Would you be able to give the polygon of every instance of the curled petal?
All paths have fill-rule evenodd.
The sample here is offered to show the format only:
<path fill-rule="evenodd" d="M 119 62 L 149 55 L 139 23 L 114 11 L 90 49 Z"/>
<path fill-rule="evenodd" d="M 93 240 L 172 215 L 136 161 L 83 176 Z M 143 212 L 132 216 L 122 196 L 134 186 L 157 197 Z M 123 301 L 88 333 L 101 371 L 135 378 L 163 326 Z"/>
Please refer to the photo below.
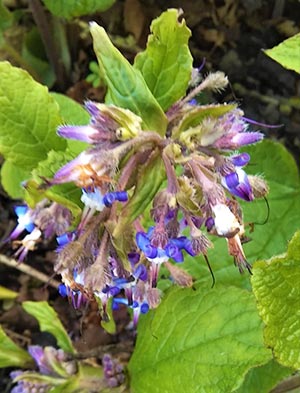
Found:
<path fill-rule="evenodd" d="M 222 179 L 222 183 L 223 185 L 231 194 L 241 198 L 247 201 L 252 201 L 254 198 L 253 192 L 246 173 L 241 168 L 237 167 L 235 172 L 233 172 L 227 175 Z"/>

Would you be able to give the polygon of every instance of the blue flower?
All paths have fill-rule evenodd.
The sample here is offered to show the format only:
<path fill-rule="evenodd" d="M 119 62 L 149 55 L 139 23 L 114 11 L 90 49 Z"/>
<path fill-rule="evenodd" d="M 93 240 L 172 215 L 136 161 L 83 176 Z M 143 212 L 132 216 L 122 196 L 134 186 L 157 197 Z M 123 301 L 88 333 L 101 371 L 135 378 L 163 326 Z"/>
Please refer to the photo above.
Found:
<path fill-rule="evenodd" d="M 25 229 L 30 233 L 34 230 L 35 226 L 33 222 L 32 214 L 32 210 L 27 206 L 23 205 L 24 206 L 17 206 L 14 208 L 15 212 L 18 217 L 18 224 L 14 230 L 12 232 L 9 237 L 10 240 L 13 240 L 17 238 Z"/>
<path fill-rule="evenodd" d="M 246 201 L 251 201 L 255 198 L 254 197 L 251 186 L 248 179 L 247 175 L 244 170 L 238 167 L 237 167 L 235 172 L 233 172 L 223 177 L 222 182 L 223 185 L 231 194 L 241 198 L 245 200 Z"/>

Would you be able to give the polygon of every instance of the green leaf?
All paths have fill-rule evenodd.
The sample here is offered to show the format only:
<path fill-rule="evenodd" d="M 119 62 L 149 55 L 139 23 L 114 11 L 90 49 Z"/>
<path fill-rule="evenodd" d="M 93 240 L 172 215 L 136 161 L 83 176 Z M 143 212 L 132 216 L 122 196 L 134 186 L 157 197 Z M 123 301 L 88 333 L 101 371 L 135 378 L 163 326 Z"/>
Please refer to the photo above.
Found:
<path fill-rule="evenodd" d="M 5 30 L 11 26 L 13 22 L 13 16 L 12 14 L 3 3 L 3 0 L 0 0 L 0 31 L 4 31 Z"/>
<path fill-rule="evenodd" d="M 63 123 L 69 124 L 80 125 L 87 125 L 90 121 L 90 116 L 86 110 L 78 103 L 72 99 L 62 94 L 56 93 L 50 93 L 51 95 L 59 105 L 60 112 L 61 118 L 62 116 Z M 79 141 L 67 139 L 68 150 L 73 154 L 74 157 L 79 154 L 89 146 L 87 143 Z"/>
<path fill-rule="evenodd" d="M 147 165 L 143 166 L 140 172 L 134 192 L 128 203 L 125 205 L 120 214 L 119 225 L 114 229 L 113 235 L 116 240 L 122 238 L 122 233 L 127 225 L 133 221 L 144 212 L 153 199 L 166 177 L 165 167 L 161 156 L 156 152 L 149 158 Z"/>
<path fill-rule="evenodd" d="M 107 316 L 103 317 L 103 313 L 101 301 L 97 299 L 97 302 L 100 310 L 101 316 L 101 326 L 110 334 L 116 334 L 116 323 L 113 316 L 112 303 L 113 305 L 113 299 L 114 298 L 110 297 L 106 306 L 106 315 Z"/>
<path fill-rule="evenodd" d="M 49 393 L 73 393 L 77 391 L 78 391 L 79 385 L 78 387 L 79 383 L 78 376 L 73 376 L 70 378 L 65 382 L 54 387 L 50 389 Z M 83 393 L 83 391 L 79 391 L 82 393 Z"/>
<path fill-rule="evenodd" d="M 58 106 L 48 92 L 47 88 L 34 81 L 26 71 L 12 66 L 7 62 L 1 62 L 0 67 L 0 150 L 5 159 L 9 159 L 12 163 L 26 170 L 30 170 L 36 166 L 39 162 L 47 157 L 47 152 L 52 149 L 57 150 L 64 150 L 67 143 L 56 135 L 56 128 L 61 122 Z"/>
<path fill-rule="evenodd" d="M 75 351 L 72 345 L 72 343 L 66 331 L 58 317 L 54 309 L 45 301 L 36 302 L 32 301 L 27 301 L 22 303 L 22 307 L 23 307 L 25 311 L 37 319 L 39 323 L 41 331 L 45 331 L 50 333 L 56 337 L 59 347 L 65 351 L 70 353 L 74 353 Z"/>
<path fill-rule="evenodd" d="M 292 70 L 300 74 L 300 33 L 287 39 L 278 45 L 270 49 L 263 51 L 271 58 L 279 63 L 284 67 L 288 69 Z"/>
<path fill-rule="evenodd" d="M 44 45 L 41 38 L 37 28 L 33 27 L 25 36 L 22 45 L 22 57 L 31 68 L 35 71 L 39 78 L 41 82 L 49 87 L 53 86 L 56 78 L 54 71 L 48 60 L 45 52 Z"/>
<path fill-rule="evenodd" d="M 24 350 L 15 344 L 6 334 L 0 325 L 0 368 L 7 367 L 13 367 L 11 366 L 24 367 L 28 366 L 33 362 L 31 356 Z"/>
<path fill-rule="evenodd" d="M 254 264 L 253 275 L 251 279 L 253 290 L 257 300 L 258 309 L 261 316 L 266 325 L 264 334 L 266 343 L 273 351 L 275 357 L 282 365 L 299 369 L 300 367 L 300 321 L 299 317 L 300 313 L 300 306 L 299 302 L 300 292 L 300 231 L 297 231 L 288 246 L 287 253 L 270 259 L 258 261 Z"/>
<path fill-rule="evenodd" d="M 143 128 L 147 130 L 154 130 L 162 135 L 166 132 L 167 120 L 160 106 L 153 96 L 148 87 L 140 72 L 132 66 L 114 46 L 103 28 L 98 25 L 93 21 L 90 28 L 93 39 L 94 48 L 102 74 L 108 87 L 108 92 L 106 98 L 106 102 L 132 111 L 143 119 Z"/>
<path fill-rule="evenodd" d="M 18 293 L 2 286 L 0 286 L 0 298 L 1 300 L 6 299 L 15 299 L 18 295 Z"/>
<path fill-rule="evenodd" d="M 66 183 L 64 184 L 57 185 L 45 190 L 41 189 L 39 193 L 43 193 L 44 197 L 48 197 L 48 199 L 55 201 L 64 205 L 77 213 L 79 212 L 78 206 L 82 206 L 80 200 L 82 193 L 80 189 L 73 183 Z M 49 178 L 53 178 L 54 174 L 64 165 L 75 157 L 68 150 L 64 152 L 51 150 L 48 154 L 48 156 L 46 160 L 40 162 L 38 166 L 32 171 L 33 178 L 39 183 L 41 177 Z M 27 188 L 28 192 L 30 190 Z"/>
<path fill-rule="evenodd" d="M 24 189 L 22 186 L 22 182 L 27 179 L 31 176 L 29 171 L 17 166 L 8 160 L 7 160 L 2 164 L 1 171 L 1 182 L 4 189 L 9 195 L 12 199 L 24 199 Z"/>
<path fill-rule="evenodd" d="M 50 92 L 51 95 L 58 104 L 59 106 L 60 113 L 64 123 L 80 125 L 84 125 L 88 124 L 90 120 L 90 116 L 88 112 L 79 103 L 67 96 L 59 93 Z"/>
<path fill-rule="evenodd" d="M 169 9 L 152 22 L 150 29 L 152 34 L 148 38 L 147 49 L 136 56 L 134 66 L 140 70 L 146 82 L 152 93 L 164 110 L 167 110 L 172 104 L 185 95 L 191 77 L 192 65 L 193 60 L 188 47 L 188 42 L 191 32 L 187 27 L 184 18 L 180 22 L 181 11 L 174 9 Z"/>
<path fill-rule="evenodd" d="M 104 12 L 114 4 L 115 0 L 80 0 L 82 1 L 74 0 L 63 0 L 65 1 L 57 0 L 43 0 L 43 2 L 52 14 L 66 19 L 72 19 L 72 18 L 90 14 L 97 12 Z"/>
<path fill-rule="evenodd" d="M 246 373 L 250 368 L 263 364 L 271 359 L 271 352 L 264 347 L 262 323 L 258 316 L 254 298 L 251 293 L 237 288 L 220 286 L 209 291 L 205 285 L 198 285 L 195 290 L 191 288 L 185 289 L 176 287 L 168 291 L 161 305 L 153 312 L 140 319 L 136 347 L 129 364 L 132 392 L 155 393 L 181 393 L 183 388 L 186 393 L 201 392 L 205 393 L 230 392 L 240 386 Z"/>
<path fill-rule="evenodd" d="M 252 240 L 243 245 L 247 258 L 251 263 L 258 259 L 264 259 L 280 253 L 285 252 L 287 243 L 299 227 L 300 217 L 300 185 L 298 168 L 293 156 L 280 144 L 266 139 L 261 143 L 245 149 L 251 156 L 251 161 L 245 169 L 248 174 L 263 174 L 270 187 L 270 192 L 267 197 L 270 207 L 270 217 L 265 225 L 254 225 L 254 233 L 249 233 L 249 226 L 246 233 Z M 215 239 L 213 248 L 208 254 L 210 263 L 214 272 L 217 283 L 226 283 L 250 289 L 249 274 L 240 275 L 238 269 L 234 266 L 232 257 L 228 256 L 227 248 L 225 239 Z M 245 223 L 264 222 L 268 212 L 265 200 L 261 199 L 250 202 L 242 202 Z M 183 267 L 198 280 L 206 280 L 210 275 L 203 257 L 192 258 L 187 256 Z"/>
<path fill-rule="evenodd" d="M 250 370 L 247 375 L 243 383 L 240 388 L 233 393 L 268 393 L 281 381 L 285 378 L 291 375 L 293 371 L 290 369 L 282 366 L 273 359 L 262 366 L 256 367 Z"/>

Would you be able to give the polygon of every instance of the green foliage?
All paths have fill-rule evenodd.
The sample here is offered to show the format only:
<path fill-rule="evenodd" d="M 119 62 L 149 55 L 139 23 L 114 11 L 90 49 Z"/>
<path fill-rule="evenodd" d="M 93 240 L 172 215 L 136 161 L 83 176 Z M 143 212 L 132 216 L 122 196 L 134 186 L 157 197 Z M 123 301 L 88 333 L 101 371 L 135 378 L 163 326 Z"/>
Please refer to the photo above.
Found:
<path fill-rule="evenodd" d="M 166 128 L 166 118 L 162 109 L 151 93 L 145 81 L 139 71 L 134 68 L 113 45 L 104 29 L 92 21 L 90 30 L 93 37 L 94 48 L 103 76 L 108 87 L 108 92 L 106 98 L 106 102 L 129 110 L 142 117 L 145 130 L 154 130 L 163 135 Z"/>
<path fill-rule="evenodd" d="M 27 301 L 22 303 L 22 306 L 26 312 L 30 314 L 38 320 L 40 327 L 40 331 L 46 331 L 50 333 L 55 337 L 60 348 L 67 352 L 71 353 L 75 352 L 70 339 L 62 324 L 53 308 L 45 301 L 36 302 L 32 301 Z"/>
<path fill-rule="evenodd" d="M 191 32 L 187 27 L 184 18 L 180 22 L 181 12 L 175 9 L 170 9 L 162 14 L 152 22 L 150 30 L 152 34 L 148 38 L 147 49 L 136 56 L 134 66 L 140 70 L 146 82 L 152 93 L 164 110 L 167 110 L 172 104 L 185 95 L 191 77 L 192 65 L 193 60 L 188 47 L 188 42 Z"/>
<path fill-rule="evenodd" d="M 12 14 L 3 3 L 3 0 L 0 0 L 0 34 L 1 36 L 1 32 L 5 30 L 11 26 L 13 22 L 13 16 Z M 1 38 L 0 40 L 0 45 L 1 43 Z"/>
<path fill-rule="evenodd" d="M 101 12 L 105 11 L 109 8 L 114 4 L 115 0 L 83 0 L 79 1 L 77 0 L 63 0 L 65 1 L 57 0 L 42 0 L 51 13 L 59 17 L 67 19 L 72 19 L 72 18 L 90 14 L 97 12 Z"/>
<path fill-rule="evenodd" d="M 89 64 L 89 66 L 90 74 L 86 77 L 86 81 L 92 84 L 93 87 L 96 88 L 100 87 L 102 83 L 102 78 L 101 78 L 99 66 L 97 62 L 93 61 L 92 60 Z"/>
<path fill-rule="evenodd" d="M 0 368 L 7 367 L 13 367 L 11 366 L 24 367 L 32 365 L 32 359 L 28 353 L 24 350 L 15 344 L 5 333 L 2 327 L 0 326 Z"/>
<path fill-rule="evenodd" d="M 122 220 L 119 220 L 119 225 L 114 229 L 113 236 L 117 239 L 123 237 L 121 235 L 128 223 L 132 223 L 136 218 L 144 212 L 161 186 L 166 177 L 164 165 L 160 156 L 156 154 L 153 154 L 148 161 L 147 166 L 144 166 L 140 172 L 134 192 L 129 201 L 120 213 Z"/>
<path fill-rule="evenodd" d="M 269 260 L 261 260 L 254 263 L 253 276 L 251 280 L 256 298 L 259 312 L 266 325 L 264 334 L 266 343 L 273 351 L 275 357 L 279 362 L 285 366 L 300 369 L 299 351 L 295 348 L 299 348 L 300 334 L 300 322 L 299 318 L 300 312 L 299 300 L 300 292 L 300 230 L 294 236 L 290 242 L 286 254 L 274 257 Z"/>
<path fill-rule="evenodd" d="M 203 283 L 194 289 L 173 288 L 167 292 L 163 301 L 159 308 L 141 319 L 135 351 L 129 364 L 132 392 L 154 393 L 159 392 L 181 393 L 184 385 L 184 391 L 188 393 L 201 392 L 209 393 L 224 392 L 230 392 L 240 386 L 246 373 L 250 368 L 263 364 L 272 358 L 271 351 L 265 348 L 263 341 L 263 327 L 257 313 L 254 296 L 250 293 L 237 288 L 219 285 L 213 289 L 208 289 L 207 284 Z"/>
<path fill-rule="evenodd" d="M 233 393 L 268 393 L 282 380 L 287 377 L 291 375 L 292 371 L 291 369 L 282 366 L 273 359 L 262 366 L 256 367 L 250 370 L 246 376 L 244 381 L 242 385 Z"/>
<path fill-rule="evenodd" d="M 2 286 L 0 286 L 0 300 L 7 299 L 15 299 L 18 295 L 18 293 Z"/>
<path fill-rule="evenodd" d="M 1 169 L 2 184 L 7 193 L 14 198 L 24 198 L 24 189 L 20 186 L 22 182 L 29 179 L 33 176 L 40 183 L 40 177 L 52 177 L 55 171 L 86 148 L 87 144 L 79 141 L 66 141 L 56 135 L 57 126 L 65 122 L 77 122 L 77 124 L 87 124 L 89 120 L 89 115 L 81 106 L 71 99 L 60 94 L 49 93 L 46 88 L 35 81 L 24 71 L 3 61 L 0 65 L 0 104 L 0 123 L 1 127 L 0 142 L 0 151 L 6 159 Z M 64 204 L 74 203 L 80 206 L 80 190 L 73 185 L 68 184 L 61 186 L 57 186 L 46 192 L 54 200 L 59 200 L 63 202 L 62 197 L 64 197 Z M 32 207 L 37 200 L 27 193 L 27 200 Z M 41 190 L 39 200 L 45 195 Z"/>
<path fill-rule="evenodd" d="M 11 161 L 5 160 L 1 167 L 1 183 L 4 189 L 12 198 L 17 199 L 24 199 L 24 190 L 21 186 L 22 182 L 30 177 L 30 170 L 25 170 L 21 167 L 14 164 Z"/>
<path fill-rule="evenodd" d="M 71 210 L 76 209 L 78 212 L 78 206 L 81 206 L 80 198 L 82 193 L 81 194 L 81 190 L 72 183 L 67 183 L 55 186 L 54 186 L 49 189 L 43 190 L 42 188 L 40 191 L 51 200 L 58 202 L 60 199 L 60 202 Z M 46 160 L 40 162 L 39 164 L 32 173 L 34 179 L 38 182 L 41 176 L 48 178 L 53 178 L 55 172 L 73 158 L 73 154 L 71 154 L 67 151 L 63 152 L 58 152 L 51 150 L 48 154 L 48 156 Z"/>
<path fill-rule="evenodd" d="M 78 103 L 72 99 L 65 95 L 51 92 L 50 94 L 59 105 L 59 109 L 63 122 L 68 123 L 79 125 L 84 125 L 89 123 L 90 116 L 86 110 Z M 86 147 L 86 143 L 84 146 Z"/>
<path fill-rule="evenodd" d="M 37 28 L 33 27 L 24 37 L 22 48 L 22 57 L 31 68 L 35 71 L 39 78 L 38 80 L 49 87 L 53 86 L 55 79 L 55 75 L 54 71 L 52 67 L 49 63 L 46 55 L 42 40 L 39 33 Z"/>
<path fill-rule="evenodd" d="M 0 64 L 0 124 L 1 128 L 0 141 L 0 152 L 5 158 L 14 164 L 25 169 L 29 170 L 33 168 L 42 160 L 46 158 L 49 149 L 62 150 L 66 148 L 66 142 L 54 133 L 61 120 L 58 111 L 58 106 L 49 94 L 47 88 L 37 83 L 24 71 L 18 68 L 11 66 L 7 61 Z"/>
<path fill-rule="evenodd" d="M 284 67 L 288 69 L 292 70 L 300 74 L 300 34 L 296 34 L 296 35 L 289 38 L 284 41 L 278 45 L 270 49 L 264 51 L 268 56 L 279 63 Z"/>

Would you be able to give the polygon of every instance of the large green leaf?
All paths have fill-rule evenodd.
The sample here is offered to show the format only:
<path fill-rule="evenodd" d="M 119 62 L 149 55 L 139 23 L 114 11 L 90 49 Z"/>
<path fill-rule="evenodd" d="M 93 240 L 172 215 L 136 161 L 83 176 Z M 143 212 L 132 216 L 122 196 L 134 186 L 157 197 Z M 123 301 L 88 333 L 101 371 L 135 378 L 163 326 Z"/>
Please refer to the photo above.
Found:
<path fill-rule="evenodd" d="M 172 288 L 166 295 L 162 303 L 157 309 L 140 320 L 138 335 L 135 351 L 129 363 L 132 393 L 138 392 L 149 393 L 179 393 L 183 391 L 187 393 L 216 393 L 220 392 L 228 393 L 240 386 L 246 373 L 250 368 L 263 364 L 271 359 L 271 351 L 265 348 L 263 342 L 263 330 L 262 323 L 258 316 L 254 297 L 251 293 L 237 288 L 220 286 L 209 290 L 206 285 L 202 284 L 193 289 Z"/>
<path fill-rule="evenodd" d="M 251 263 L 258 259 L 269 258 L 286 250 L 286 244 L 299 227 L 300 217 L 300 185 L 298 168 L 292 155 L 281 144 L 268 140 L 266 140 L 259 144 L 245 149 L 251 156 L 250 164 L 245 169 L 248 174 L 263 174 L 270 187 L 270 192 L 267 198 L 270 206 L 270 216 L 268 222 L 263 225 L 254 225 L 254 233 L 249 233 L 249 226 L 246 234 L 253 240 L 243 245 L 247 258 Z M 234 266 L 232 257 L 228 256 L 227 248 L 225 239 L 215 239 L 214 244 L 214 249 L 210 250 L 208 254 L 211 265 L 215 275 L 217 285 L 227 283 L 234 285 L 250 288 L 249 273 L 240 275 L 238 269 Z M 242 203 L 245 222 L 263 222 L 267 215 L 267 207 L 264 199 Z M 199 280 L 205 280 L 210 274 L 202 257 L 191 258 L 187 256 L 183 267 Z"/>
<path fill-rule="evenodd" d="M 55 93 L 51 92 L 51 95 L 59 105 L 60 113 L 64 122 L 66 123 L 80 125 L 84 125 L 89 123 L 90 117 L 89 113 L 77 102 L 65 95 L 59 93 Z"/>
<path fill-rule="evenodd" d="M 70 19 L 81 16 L 95 13 L 96 12 L 106 11 L 109 8 L 114 4 L 115 0 L 64 0 L 65 1 L 57 0 L 42 0 L 51 13 L 59 17 Z"/>
<path fill-rule="evenodd" d="M 93 38 L 94 48 L 102 74 L 108 87 L 108 92 L 106 98 L 106 102 L 132 111 L 143 119 L 143 127 L 147 130 L 153 130 L 163 135 L 166 129 L 167 121 L 162 109 L 153 96 L 141 74 L 138 70 L 133 67 L 113 45 L 104 29 L 92 21 L 90 30 Z"/>
<path fill-rule="evenodd" d="M 240 388 L 233 393 L 268 393 L 281 381 L 292 374 L 292 370 L 288 368 L 282 366 L 273 359 L 262 366 L 256 367 L 250 370 L 247 375 L 243 383 Z"/>
<path fill-rule="evenodd" d="M 281 43 L 277 46 L 276 46 L 271 49 L 265 50 L 265 53 L 284 67 L 300 73 L 300 34 L 296 34 L 296 35 L 287 39 Z"/>
<path fill-rule="evenodd" d="M 300 295 L 300 230 L 294 236 L 288 246 L 287 253 L 267 260 L 258 261 L 254 264 L 253 275 L 251 280 L 259 312 L 266 325 L 264 334 L 266 343 L 273 351 L 274 355 L 279 362 L 287 367 L 300 368 L 300 305 L 299 301 Z"/>
<path fill-rule="evenodd" d="M 22 186 L 22 182 L 30 177 L 30 171 L 25 170 L 21 167 L 17 166 L 8 160 L 7 160 L 2 164 L 1 171 L 1 182 L 4 189 L 9 195 L 12 199 L 23 199 L 24 195 L 24 190 Z"/>
<path fill-rule="evenodd" d="M 59 105 L 60 112 L 63 122 L 67 124 L 85 125 L 89 123 L 90 117 L 87 111 L 78 103 L 72 99 L 65 95 L 57 93 L 50 93 L 51 95 Z M 67 142 L 68 147 L 68 151 L 72 152 L 74 155 L 74 157 L 80 153 L 88 147 L 88 144 L 84 142 L 68 139 Z"/>
<path fill-rule="evenodd" d="M 6 367 L 10 367 L 14 366 L 23 367 L 29 366 L 32 362 L 31 356 L 24 350 L 15 344 L 5 333 L 0 325 L 0 368 Z"/>
<path fill-rule="evenodd" d="M 56 129 L 61 120 L 58 106 L 48 92 L 47 88 L 34 81 L 27 72 L 18 68 L 11 66 L 7 61 L 0 64 L 0 152 L 4 157 L 17 166 L 21 167 L 25 170 L 29 170 L 35 167 L 39 162 L 47 157 L 47 152 L 52 149 L 59 150 L 64 150 L 67 143 L 56 135 Z"/>
<path fill-rule="evenodd" d="M 70 353 L 74 353 L 75 351 L 72 345 L 72 343 L 66 331 L 58 317 L 54 309 L 45 301 L 36 302 L 32 301 L 27 301 L 22 303 L 22 307 L 24 308 L 26 312 L 30 314 L 38 320 L 40 327 L 41 331 L 45 331 L 50 333 L 56 337 L 59 347 L 65 351 Z"/>
<path fill-rule="evenodd" d="M 175 9 L 169 9 L 152 22 L 151 27 L 151 34 L 148 38 L 147 49 L 139 54 L 135 59 L 135 67 L 140 70 L 146 82 L 152 93 L 164 110 L 167 110 L 172 104 L 185 95 L 191 77 L 192 65 L 193 60 L 188 47 L 188 42 L 191 32 L 187 27 L 184 18 L 179 22 L 180 11 Z"/>

